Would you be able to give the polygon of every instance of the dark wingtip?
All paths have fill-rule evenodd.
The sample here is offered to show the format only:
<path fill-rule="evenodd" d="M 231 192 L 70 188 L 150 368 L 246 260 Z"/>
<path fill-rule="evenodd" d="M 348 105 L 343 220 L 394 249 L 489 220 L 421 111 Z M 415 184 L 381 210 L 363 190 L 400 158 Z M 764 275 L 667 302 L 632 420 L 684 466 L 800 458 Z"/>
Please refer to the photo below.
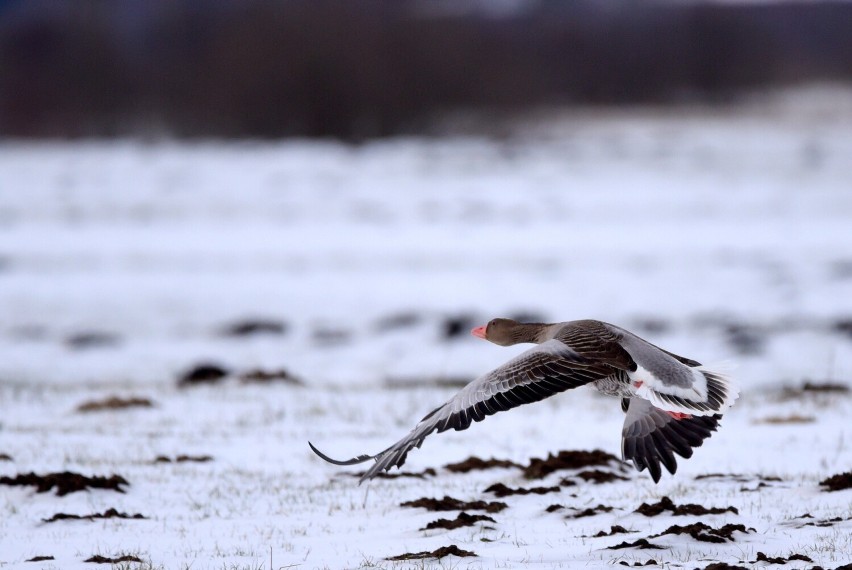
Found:
<path fill-rule="evenodd" d="M 343 461 L 331 458 L 320 451 L 310 442 L 308 442 L 309 446 L 314 453 L 322 459 L 327 462 L 335 465 L 344 466 L 359 464 L 374 458 L 373 456 L 367 455 L 362 455 Z"/>

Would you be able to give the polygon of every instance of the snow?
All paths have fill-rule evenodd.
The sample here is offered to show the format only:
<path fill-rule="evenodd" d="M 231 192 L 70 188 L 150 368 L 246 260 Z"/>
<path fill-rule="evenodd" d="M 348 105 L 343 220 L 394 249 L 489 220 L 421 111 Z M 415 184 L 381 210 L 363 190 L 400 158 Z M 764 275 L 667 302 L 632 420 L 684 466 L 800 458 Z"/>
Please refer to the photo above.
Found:
<path fill-rule="evenodd" d="M 852 316 L 852 114 L 848 105 L 820 111 L 791 104 L 779 107 L 551 115 L 516 125 L 509 138 L 396 139 L 353 146 L 327 142 L 234 143 L 112 142 L 41 143 L 10 141 L 0 144 L 0 450 L 0 476 L 61 471 L 127 478 L 126 494 L 96 489 L 59 496 L 0 484 L 0 565 L 4 568 L 91 568 L 89 556 L 138 555 L 146 568 L 575 568 L 654 560 L 670 568 L 694 568 L 720 561 L 753 567 L 758 550 L 770 556 L 808 555 L 814 563 L 791 562 L 787 568 L 834 567 L 852 561 L 852 491 L 821 491 L 819 480 L 852 469 L 852 394 L 791 392 L 806 381 L 852 384 L 852 337 L 838 327 Z M 482 325 L 488 318 L 519 313 L 555 320 L 597 318 L 619 324 L 670 350 L 709 363 L 732 360 L 743 393 L 713 437 L 656 486 L 645 473 L 602 485 L 583 482 L 554 494 L 505 497 L 509 508 L 468 529 L 420 531 L 429 521 L 457 516 L 398 506 L 419 497 L 499 500 L 483 490 L 497 481 L 512 487 L 555 486 L 568 471 L 530 482 L 512 468 L 454 474 L 441 467 L 472 456 L 506 458 L 522 464 L 562 449 L 618 451 L 622 416 L 617 402 L 581 389 L 489 418 L 465 431 L 433 435 L 407 458 L 406 473 L 435 467 L 436 476 L 376 480 L 358 487 L 353 469 L 326 465 L 309 451 L 307 440 L 336 458 L 385 449 L 456 389 L 440 382 L 474 378 L 524 349 L 498 347 L 465 335 L 444 339 L 447 318 Z M 286 369 L 305 384 L 243 384 L 232 375 L 216 385 L 178 388 L 177 377 L 208 360 L 234 371 Z M 756 530 L 719 545 L 672 534 L 648 540 L 665 550 L 605 549 L 700 520 L 714 527 L 739 523 Z M 633 511 L 664 496 L 681 503 L 738 508 L 739 514 L 646 517 Z M 229 338 L 221 329 L 246 319 L 271 319 L 287 324 L 284 334 Z M 451 545 L 475 552 L 479 557 L 390 563 L 384 558 Z M 150 398 L 154 407 L 81 413 L 79 404 L 112 396 Z M 100 514 L 110 508 L 148 518 L 41 522 L 57 513 Z M 72 346 L 70 336 L 104 332 L 112 342 L 83 348 Z M 156 463 L 156 456 L 212 455 L 212 462 Z M 564 515 L 601 503 L 613 512 L 573 520 Z M 636 533 L 591 538 L 619 524 Z M 837 517 L 845 520 L 823 527 L 802 525 Z M 742 478 L 695 478 L 710 473 L 741 474 Z M 53 555 L 54 561 L 24 562 L 37 555 Z M 554 502 L 567 510 L 547 513 Z"/>

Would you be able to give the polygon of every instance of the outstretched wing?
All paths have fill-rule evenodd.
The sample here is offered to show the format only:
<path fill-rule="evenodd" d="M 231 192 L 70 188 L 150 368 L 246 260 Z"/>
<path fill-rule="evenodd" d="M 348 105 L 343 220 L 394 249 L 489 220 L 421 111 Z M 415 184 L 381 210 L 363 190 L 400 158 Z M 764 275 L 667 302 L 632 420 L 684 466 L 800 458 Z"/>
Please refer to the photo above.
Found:
<path fill-rule="evenodd" d="M 325 461 L 339 465 L 352 465 L 375 459 L 376 463 L 361 477 L 361 482 L 393 467 L 403 465 L 410 450 L 421 445 L 424 439 L 434 431 L 443 432 L 451 428 L 460 431 L 494 413 L 541 400 L 557 393 L 589 383 L 612 374 L 616 370 L 609 365 L 585 358 L 559 340 L 550 340 L 526 351 L 502 366 L 473 381 L 445 403 L 425 416 L 408 435 L 387 449 L 375 455 L 363 455 L 344 461 L 334 460 L 322 453 L 309 443 L 312 450 Z"/>
<path fill-rule="evenodd" d="M 698 447 L 717 429 L 721 414 L 675 419 L 666 412 L 655 407 L 647 400 L 637 397 L 622 399 L 622 409 L 627 412 L 622 433 L 622 455 L 624 460 L 631 460 L 640 472 L 647 467 L 654 481 L 658 482 L 661 475 L 661 462 L 672 475 L 676 472 L 677 464 L 674 453 L 688 459 L 693 453 L 693 448 Z"/>

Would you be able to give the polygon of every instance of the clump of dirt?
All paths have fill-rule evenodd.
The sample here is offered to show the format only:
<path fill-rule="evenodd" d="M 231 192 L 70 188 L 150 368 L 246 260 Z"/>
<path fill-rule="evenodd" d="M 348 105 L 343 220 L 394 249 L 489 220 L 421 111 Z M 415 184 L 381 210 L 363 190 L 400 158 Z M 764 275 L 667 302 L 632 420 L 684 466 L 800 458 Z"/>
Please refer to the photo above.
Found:
<path fill-rule="evenodd" d="M 619 525 L 612 525 L 609 532 L 601 531 L 592 536 L 595 537 L 603 537 L 612 536 L 616 534 L 623 534 L 636 532 L 638 531 L 629 530 Z"/>
<path fill-rule="evenodd" d="M 304 382 L 299 378 L 295 376 L 285 369 L 269 370 L 254 369 L 243 373 L 238 376 L 239 380 L 243 383 L 257 383 L 266 384 L 274 382 L 281 382 L 296 386 L 305 386 Z"/>
<path fill-rule="evenodd" d="M 118 410 L 138 407 L 145 408 L 149 408 L 153 407 L 153 402 L 147 398 L 135 397 L 123 398 L 116 396 L 112 396 L 102 400 L 94 400 L 85 402 L 77 406 L 77 412 L 90 412 L 108 410 Z"/>
<path fill-rule="evenodd" d="M 849 393 L 852 389 L 847 385 L 835 382 L 822 382 L 818 383 L 816 382 L 806 381 L 802 389 L 803 392 L 819 393 Z"/>
<path fill-rule="evenodd" d="M 550 453 L 546 459 L 532 458 L 529 465 L 524 470 L 524 476 L 528 479 L 540 479 L 556 471 L 574 469 L 583 469 L 589 467 L 607 466 L 613 464 L 621 467 L 622 463 L 617 457 L 601 450 L 586 451 L 581 450 L 577 451 L 561 451 L 555 456 Z"/>
<path fill-rule="evenodd" d="M 552 504 L 546 508 L 546 512 L 550 513 L 559 511 L 564 509 L 565 508 L 563 505 L 559 504 Z"/>
<path fill-rule="evenodd" d="M 678 525 L 674 525 L 659 534 L 653 535 L 649 538 L 654 538 L 669 534 L 678 535 L 687 534 L 696 540 L 704 542 L 717 543 L 723 543 L 727 541 L 736 541 L 733 537 L 733 532 L 737 531 L 747 533 L 755 530 L 740 524 L 727 524 L 720 528 L 715 529 L 704 523 L 697 522 L 692 524 L 683 526 Z"/>
<path fill-rule="evenodd" d="M 456 519 L 446 519 L 442 518 L 428 523 L 425 527 L 419 530 L 442 529 L 450 530 L 459 528 L 472 526 L 478 522 L 484 521 L 496 523 L 494 519 L 486 515 L 471 515 L 464 512 L 460 512 Z"/>
<path fill-rule="evenodd" d="M 742 566 L 736 565 L 731 565 L 726 563 L 720 562 L 717 562 L 709 564 L 702 570 L 750 570 L 747 568 Z"/>
<path fill-rule="evenodd" d="M 826 491 L 832 492 L 852 488 L 852 471 L 851 471 L 835 475 L 834 475 L 820 482 L 820 485 L 827 487 Z"/>
<path fill-rule="evenodd" d="M 462 501 L 445 495 L 443 499 L 427 498 L 423 498 L 412 501 L 403 502 L 400 506 L 406 507 L 425 508 L 426 510 L 439 512 L 448 511 L 481 510 L 490 513 L 496 513 L 501 511 L 508 507 L 507 503 L 494 501 L 488 502 L 480 500 L 476 501 Z"/>
<path fill-rule="evenodd" d="M 772 564 L 785 564 L 790 561 L 795 561 L 814 562 L 811 558 L 801 554 L 791 554 L 788 558 L 780 557 L 771 557 L 762 552 L 758 552 L 756 559 L 750 563 L 765 562 Z"/>
<path fill-rule="evenodd" d="M 9 455 L 5 453 L 0 453 L 0 461 L 13 461 L 13 458 Z"/>
<path fill-rule="evenodd" d="M 655 566 L 659 563 L 654 559 L 650 559 L 644 563 L 636 561 L 632 565 L 626 561 L 620 561 L 619 564 L 623 566 L 634 567 L 651 566 Z"/>
<path fill-rule="evenodd" d="M 437 475 L 436 471 L 432 468 L 427 468 L 420 472 L 393 472 L 395 473 L 380 472 L 375 475 L 375 478 L 384 479 L 409 478 L 424 479 L 428 476 L 429 478 Z M 365 475 L 366 471 L 351 474 L 352 477 L 360 478 Z"/>
<path fill-rule="evenodd" d="M 39 555 L 41 556 L 36 556 L 30 559 L 27 559 L 26 562 L 39 562 L 44 561 L 55 560 L 54 556 L 50 555 Z"/>
<path fill-rule="evenodd" d="M 485 492 L 491 492 L 499 498 L 512 495 L 521 495 L 536 494 L 541 495 L 560 491 L 560 487 L 556 486 L 550 487 L 515 488 L 510 488 L 502 483 L 497 483 L 485 489 Z"/>
<path fill-rule="evenodd" d="M 650 517 L 656 516 L 666 511 L 671 511 L 673 515 L 677 516 L 694 515 L 721 514 L 727 512 L 738 514 L 738 510 L 732 506 L 724 508 L 707 508 L 701 505 L 693 504 L 675 505 L 669 497 L 665 496 L 657 503 L 652 504 L 642 503 L 640 507 L 634 512 Z"/>
<path fill-rule="evenodd" d="M 596 515 L 600 513 L 605 513 L 610 512 L 614 509 L 610 506 L 605 506 L 600 504 L 595 507 L 587 508 L 572 515 L 567 515 L 566 518 L 575 518 L 573 519 L 583 518 Z"/>
<path fill-rule="evenodd" d="M 665 547 L 657 545 L 650 543 L 647 539 L 639 539 L 631 543 L 625 541 L 617 545 L 611 546 L 606 548 L 613 550 L 629 548 L 650 549 L 665 549 Z"/>
<path fill-rule="evenodd" d="M 169 463 L 173 462 L 177 463 L 190 462 L 208 462 L 213 461 L 213 457 L 209 455 L 189 456 L 191 455 L 178 455 L 173 459 L 164 455 L 160 455 L 155 458 L 154 463 Z"/>
<path fill-rule="evenodd" d="M 449 464 L 445 465 L 444 468 L 454 473 L 467 473 L 476 470 L 483 470 L 495 468 L 522 468 L 522 466 L 509 460 L 501 460 L 492 458 L 487 460 L 472 456 L 462 462 Z"/>
<path fill-rule="evenodd" d="M 98 513 L 87 515 L 78 515 L 62 513 L 58 513 L 47 519 L 43 519 L 43 522 L 48 523 L 63 520 L 86 520 L 93 521 L 97 519 L 119 518 L 126 519 L 148 519 L 144 515 L 138 514 L 130 515 L 126 513 L 120 512 L 113 508 L 110 508 L 102 513 Z"/>
<path fill-rule="evenodd" d="M 178 379 L 178 387 L 184 387 L 202 384 L 210 384 L 217 383 L 230 373 L 229 370 L 217 364 L 211 363 L 202 363 L 195 366 L 186 372 Z"/>
<path fill-rule="evenodd" d="M 50 473 L 45 475 L 38 475 L 32 472 L 27 474 L 20 474 L 13 478 L 5 476 L 0 478 L 0 485 L 19 486 L 36 486 L 36 492 L 41 493 L 46 492 L 55 487 L 57 496 L 63 496 L 73 492 L 85 490 L 91 488 L 109 489 L 124 493 L 120 485 L 130 485 L 126 479 L 118 475 L 107 477 L 98 476 L 90 477 L 71 472 Z"/>
<path fill-rule="evenodd" d="M 422 321 L 422 316 L 415 311 L 406 311 L 385 316 L 377 320 L 374 325 L 374 329 L 379 333 L 409 328 L 416 326 Z"/>
<path fill-rule="evenodd" d="M 246 337 L 258 335 L 280 335 L 286 333 L 287 327 L 285 323 L 277 320 L 267 319 L 244 319 L 246 320 L 237 321 L 222 328 L 221 333 L 223 336 L 234 337 Z"/>
<path fill-rule="evenodd" d="M 430 552 L 424 551 L 413 553 L 406 553 L 401 555 L 385 558 L 389 561 L 399 561 L 416 560 L 432 558 L 440 559 L 446 556 L 453 555 L 459 557 L 476 557 L 477 555 L 470 551 L 463 550 L 454 545 L 442 547 Z"/>
<path fill-rule="evenodd" d="M 111 558 L 99 555 L 94 555 L 88 559 L 84 560 L 84 562 L 89 563 L 100 563 L 115 564 L 123 562 L 134 562 L 141 563 L 143 562 L 139 557 L 131 555 L 125 555 L 118 557 Z"/>
<path fill-rule="evenodd" d="M 77 350 L 96 348 L 101 348 L 114 346 L 120 344 L 120 337 L 115 333 L 100 331 L 86 331 L 72 334 L 65 338 L 65 345 L 70 348 Z"/>
<path fill-rule="evenodd" d="M 441 326 L 441 335 L 445 340 L 449 340 L 461 337 L 465 337 L 470 331 L 473 328 L 477 325 L 477 321 L 475 317 L 469 314 L 460 314 L 462 315 L 449 316 L 444 319 Z"/>
<path fill-rule="evenodd" d="M 628 480 L 628 478 L 607 471 L 597 470 L 586 470 L 579 473 L 577 476 L 587 482 L 591 481 L 595 484 L 602 484 L 611 482 Z"/>

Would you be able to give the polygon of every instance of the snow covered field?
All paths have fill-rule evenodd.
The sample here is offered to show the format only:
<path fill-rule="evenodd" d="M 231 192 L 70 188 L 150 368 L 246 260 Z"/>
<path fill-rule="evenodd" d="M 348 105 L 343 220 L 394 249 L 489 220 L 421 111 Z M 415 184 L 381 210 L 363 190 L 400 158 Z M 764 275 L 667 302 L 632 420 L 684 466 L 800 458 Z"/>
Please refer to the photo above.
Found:
<path fill-rule="evenodd" d="M 2 143 L 0 154 L 0 477 L 64 472 L 125 479 L 118 489 L 36 492 L 35 486 L 0 484 L 0 568 L 96 568 L 90 557 L 141 559 L 116 563 L 123 568 L 592 568 L 653 561 L 664 568 L 702 568 L 716 561 L 757 569 L 797 553 L 787 568 L 834 568 L 852 562 L 852 490 L 826 491 L 819 481 L 852 469 L 852 105 L 847 95 L 824 106 L 811 100 L 722 111 L 582 113 L 529 121 L 504 138 L 397 139 L 350 147 L 330 142 L 236 143 Z M 617 401 L 580 389 L 491 418 L 463 432 L 432 435 L 402 470 L 416 475 L 357 484 L 357 469 L 328 466 L 309 451 L 308 440 L 336 458 L 377 452 L 398 439 L 462 383 L 500 364 L 524 347 L 502 348 L 469 337 L 468 328 L 496 315 L 553 320 L 596 318 L 620 324 L 672 351 L 706 362 L 733 360 L 743 393 L 714 436 L 659 483 L 616 464 L 562 470 L 531 480 L 515 466 L 456 473 L 442 467 L 471 457 L 507 459 L 522 466 L 565 449 L 619 453 L 622 414 Z M 506 502 L 505 509 L 436 512 L 399 505 L 407 500 L 444 498 Z M 663 499 L 723 509 L 722 514 L 646 516 L 636 509 Z M 217 381 L 179 386 L 177 380 L 202 363 L 216 365 L 227 375 Z M 452 546 L 478 555 L 391 562 L 386 558 Z M 459 528 L 419 530 L 439 518 L 455 520 L 460 511 L 490 517 Z M 44 521 L 58 514 L 103 515 L 110 510 L 144 517 Z M 132 399 L 125 408 L 85 411 L 78 408 L 110 398 Z M 246 382 L 240 377 L 255 370 L 286 375 L 284 380 Z M 486 489 L 496 484 L 542 492 L 501 497 Z M 685 534 L 656 534 L 700 521 L 712 528 Z M 727 538 L 713 532 L 743 524 Z"/>

